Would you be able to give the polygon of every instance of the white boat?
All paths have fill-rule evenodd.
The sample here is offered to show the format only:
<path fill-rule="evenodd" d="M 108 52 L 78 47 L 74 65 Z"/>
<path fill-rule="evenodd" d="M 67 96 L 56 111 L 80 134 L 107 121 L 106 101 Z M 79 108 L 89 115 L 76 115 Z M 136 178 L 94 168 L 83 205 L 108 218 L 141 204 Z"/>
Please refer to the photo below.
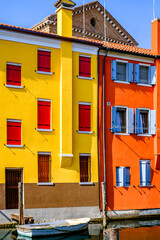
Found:
<path fill-rule="evenodd" d="M 65 234 L 83 230 L 86 229 L 90 220 L 90 218 L 80 218 L 76 219 L 71 219 L 58 221 L 39 223 L 34 224 L 22 225 L 16 226 L 16 227 L 18 234 L 19 235 L 27 237 L 37 237 L 54 235 Z"/>

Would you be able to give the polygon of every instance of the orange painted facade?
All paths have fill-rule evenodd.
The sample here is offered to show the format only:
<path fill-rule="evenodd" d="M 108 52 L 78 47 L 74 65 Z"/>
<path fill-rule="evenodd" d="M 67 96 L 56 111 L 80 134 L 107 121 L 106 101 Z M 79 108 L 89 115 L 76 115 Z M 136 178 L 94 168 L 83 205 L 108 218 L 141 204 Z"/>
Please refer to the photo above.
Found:
<path fill-rule="evenodd" d="M 106 134 L 105 137 L 106 143 L 105 147 L 106 155 L 106 185 L 107 207 L 107 211 L 114 210 L 150 209 L 160 208 L 160 84 L 159 80 L 160 72 L 160 59 L 152 58 L 144 56 L 136 56 L 132 54 L 126 54 L 118 52 L 114 53 L 109 49 L 105 62 L 105 122 L 106 126 L 105 130 Z M 129 63 L 133 63 L 133 71 L 134 73 L 135 64 L 139 64 L 151 66 L 156 66 L 156 85 L 151 86 L 142 86 L 135 83 L 135 74 L 133 74 L 133 82 L 129 83 L 118 83 L 115 81 L 111 80 L 111 60 L 122 60 L 122 62 L 126 61 Z M 123 106 L 134 109 L 134 134 L 114 133 L 111 130 L 112 112 L 111 108 L 117 106 Z M 135 109 L 139 108 L 143 108 L 152 110 L 156 110 L 156 135 L 141 135 L 135 133 Z M 103 88 L 103 65 L 104 53 L 100 56 L 99 79 L 99 154 L 100 176 L 100 182 L 103 181 L 103 131 L 103 96 L 102 92 Z M 151 165 L 150 172 L 150 186 L 140 186 L 140 160 L 150 160 Z M 130 167 L 130 186 L 116 186 L 116 167 Z M 152 51 L 154 55 L 158 55 L 160 52 L 160 22 L 157 20 L 152 23 Z"/>

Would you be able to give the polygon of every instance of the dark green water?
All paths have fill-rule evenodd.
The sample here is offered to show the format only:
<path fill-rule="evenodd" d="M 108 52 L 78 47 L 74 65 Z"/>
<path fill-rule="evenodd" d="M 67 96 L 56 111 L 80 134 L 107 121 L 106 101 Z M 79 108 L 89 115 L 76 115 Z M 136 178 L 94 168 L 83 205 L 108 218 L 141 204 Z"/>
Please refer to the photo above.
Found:
<path fill-rule="evenodd" d="M 137 220 L 138 221 L 119 221 L 108 224 L 107 228 L 119 228 L 120 234 L 120 240 L 160 240 L 160 220 L 145 221 L 141 221 Z M 54 237 L 39 238 L 33 239 L 36 240 L 84 240 L 88 239 L 95 240 L 108 240 L 108 236 L 103 234 L 102 227 L 100 224 L 89 224 L 88 231 L 70 236 L 71 235 Z M 22 240 L 30 240 L 30 238 L 26 238 L 18 236 L 18 238 L 15 234 L 15 229 L 0 229 L 0 240 L 9 240 L 13 239 Z"/>

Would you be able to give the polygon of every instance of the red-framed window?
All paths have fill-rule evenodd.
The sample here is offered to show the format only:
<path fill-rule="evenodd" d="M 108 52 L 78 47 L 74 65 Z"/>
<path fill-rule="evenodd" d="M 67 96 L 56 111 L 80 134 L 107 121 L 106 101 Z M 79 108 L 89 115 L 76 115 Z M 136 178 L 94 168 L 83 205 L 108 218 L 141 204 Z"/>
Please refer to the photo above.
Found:
<path fill-rule="evenodd" d="M 21 145 L 21 123 L 22 122 L 18 121 L 7 120 L 7 145 Z"/>
<path fill-rule="evenodd" d="M 38 50 L 38 71 L 49 72 L 51 71 L 51 52 L 47 51 Z"/>
<path fill-rule="evenodd" d="M 80 182 L 91 182 L 91 160 L 90 156 L 80 156 Z"/>
<path fill-rule="evenodd" d="M 92 58 L 88 57 L 79 56 L 79 76 L 86 77 L 91 77 L 91 59 Z"/>
<path fill-rule="evenodd" d="M 39 154 L 38 155 L 38 182 L 50 182 L 51 178 L 51 155 Z"/>
<path fill-rule="evenodd" d="M 38 129 L 51 129 L 51 102 L 46 100 L 47 101 L 38 100 Z"/>
<path fill-rule="evenodd" d="M 91 105 L 87 104 L 89 105 L 83 104 L 79 104 L 79 131 L 91 131 Z"/>
<path fill-rule="evenodd" d="M 7 64 L 7 75 L 6 84 L 9 85 L 21 86 L 21 66 L 9 64 Z"/>

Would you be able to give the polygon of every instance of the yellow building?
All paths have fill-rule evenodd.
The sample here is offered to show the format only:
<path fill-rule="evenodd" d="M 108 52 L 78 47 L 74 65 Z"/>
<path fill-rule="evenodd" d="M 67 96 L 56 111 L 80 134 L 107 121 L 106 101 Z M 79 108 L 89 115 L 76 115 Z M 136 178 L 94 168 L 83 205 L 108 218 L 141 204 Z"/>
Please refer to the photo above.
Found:
<path fill-rule="evenodd" d="M 100 44 L 95 41 L 88 40 L 72 37 L 72 8 L 75 4 L 69 0 L 64 0 L 56 2 L 58 25 L 58 34 L 49 34 L 12 26 L 0 24 L 0 94 L 1 98 L 0 105 L 1 112 L 0 117 L 0 129 L 1 133 L 0 144 L 1 157 L 0 172 L 0 209 L 12 209 L 18 207 L 18 182 L 22 180 L 24 188 L 24 209 L 37 209 L 73 207 L 94 207 L 99 205 L 98 167 L 97 148 L 97 52 Z"/>

